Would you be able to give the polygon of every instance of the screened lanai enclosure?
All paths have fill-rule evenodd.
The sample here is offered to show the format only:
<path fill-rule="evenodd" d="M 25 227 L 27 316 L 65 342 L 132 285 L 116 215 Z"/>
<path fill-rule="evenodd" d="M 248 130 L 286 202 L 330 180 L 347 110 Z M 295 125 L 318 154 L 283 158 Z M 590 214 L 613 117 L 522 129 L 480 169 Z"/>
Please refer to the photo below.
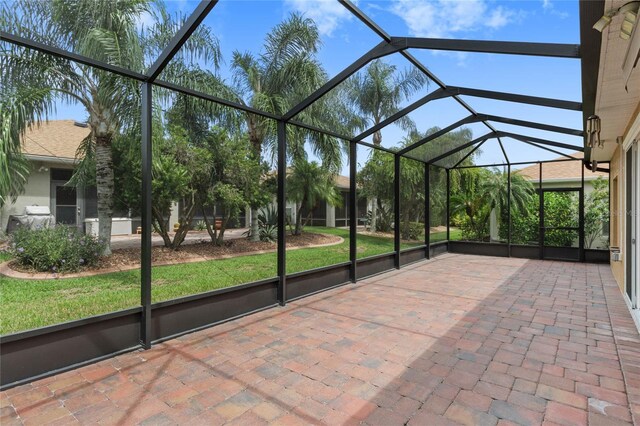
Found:
<path fill-rule="evenodd" d="M 459 253 L 583 262 L 608 262 L 608 165 L 592 163 L 584 129 L 594 109 L 600 35 L 588 25 L 602 15 L 603 1 L 580 2 L 581 45 L 569 44 L 393 36 L 349 0 L 338 0 L 368 46 L 337 37 L 329 47 L 343 68 L 332 76 L 319 66 L 317 34 L 301 14 L 273 23 L 259 55 L 237 51 L 222 61 L 221 44 L 233 46 L 234 40 L 216 38 L 215 27 L 230 16 L 217 14 L 218 1 L 200 1 L 179 17 L 162 14 L 158 24 L 117 33 L 130 22 L 125 10 L 118 24 L 91 14 L 101 11 L 51 10 L 42 3 L 30 3 L 18 12 L 4 6 L 1 34 L 3 82 L 10 99 L 2 105 L 21 111 L 9 117 L 13 139 L 45 122 L 57 98 L 80 105 L 88 113 L 88 143 L 78 144 L 73 178 L 60 184 L 75 188 L 96 187 L 101 243 L 109 245 L 112 218 L 119 214 L 135 222 L 127 246 L 110 239 L 111 252 L 89 270 L 73 270 L 71 275 L 23 269 L 2 277 L 1 385 L 4 389 L 134 349 L 147 348 L 177 336 L 267 309 L 277 309 L 290 301 L 445 253 Z M 464 70 L 489 83 L 478 87 L 448 86 L 446 75 L 435 75 L 425 58 L 428 51 L 503 58 L 523 64 L 516 91 L 483 88 L 500 84 L 500 75 L 477 69 Z M 582 82 L 582 99 L 558 99 L 525 94 L 528 80 L 549 78 L 557 64 L 571 62 L 575 81 Z M 436 115 L 446 109 L 454 118 L 449 126 L 434 127 L 421 111 Z M 549 116 L 569 117 L 575 128 L 544 123 Z M 497 105 L 511 104 L 521 118 L 496 114 Z M 375 78 L 395 83 L 382 91 Z M 292 34 L 293 42 L 285 48 L 283 34 Z M 535 60 L 546 61 L 543 68 L 533 66 Z M 403 137 L 389 128 L 407 130 Z M 234 221 L 243 232 L 230 229 Z"/>

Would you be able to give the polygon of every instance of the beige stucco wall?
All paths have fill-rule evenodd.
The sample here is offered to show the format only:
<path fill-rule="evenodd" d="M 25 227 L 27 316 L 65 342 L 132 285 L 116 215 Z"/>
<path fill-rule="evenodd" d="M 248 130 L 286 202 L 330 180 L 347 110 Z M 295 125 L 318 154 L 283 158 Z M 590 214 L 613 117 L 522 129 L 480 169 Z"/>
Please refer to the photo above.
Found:
<path fill-rule="evenodd" d="M 30 175 L 23 195 L 19 196 L 15 203 L 6 205 L 0 210 L 0 222 L 2 233 L 6 232 L 7 223 L 10 215 L 22 215 L 26 206 L 37 205 L 50 207 L 50 173 L 48 165 L 46 169 L 40 169 L 40 163 L 36 163 Z"/>
<path fill-rule="evenodd" d="M 625 211 L 624 180 L 624 169 L 623 152 L 622 147 L 618 145 L 612 156 L 610 164 L 610 180 L 611 184 L 610 205 L 611 216 L 610 225 L 610 235 L 611 247 L 616 246 L 622 249 L 625 247 L 625 234 L 624 230 L 625 222 L 621 213 Z M 611 266 L 612 272 L 621 290 L 623 290 L 624 284 L 624 258 L 621 261 L 611 262 Z M 614 187 L 613 182 L 617 179 L 617 196 L 613 195 Z M 617 231 L 614 237 L 617 221 Z"/>

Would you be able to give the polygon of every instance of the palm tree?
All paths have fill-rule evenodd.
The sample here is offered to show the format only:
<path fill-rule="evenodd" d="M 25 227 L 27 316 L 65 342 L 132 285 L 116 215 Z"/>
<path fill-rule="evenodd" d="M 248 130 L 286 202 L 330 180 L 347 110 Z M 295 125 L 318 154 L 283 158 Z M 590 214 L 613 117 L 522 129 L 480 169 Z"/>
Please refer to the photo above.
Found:
<path fill-rule="evenodd" d="M 296 221 L 293 235 L 299 235 L 311 214 L 312 210 L 321 202 L 325 202 L 330 205 L 334 206 L 340 203 L 341 199 L 333 181 L 334 175 L 327 169 L 321 166 L 316 161 L 310 162 L 303 159 L 299 159 L 294 162 L 291 172 L 287 180 L 288 198 L 296 203 Z M 303 208 L 308 211 L 308 215 L 303 223 L 302 212 Z"/>
<path fill-rule="evenodd" d="M 46 120 L 58 102 L 77 103 L 83 106 L 88 115 L 89 134 L 78 151 L 83 157 L 79 168 L 80 174 L 87 175 L 87 168 L 94 166 L 98 199 L 99 237 L 107 242 L 104 254 L 110 254 L 111 221 L 114 203 L 114 179 L 112 153 L 112 141 L 120 134 L 139 130 L 140 105 L 139 85 L 135 82 L 107 72 L 35 51 L 12 45 L 5 45 L 0 53 L 3 93 L 1 103 L 3 107 L 3 128 L 0 142 L 5 156 L 0 156 L 0 169 L 9 169 L 4 161 L 20 152 L 20 138 L 26 129 Z M 59 0 L 48 2 L 24 0 L 13 4 L 4 3 L 0 12 L 0 22 L 5 29 L 14 34 L 128 69 L 143 72 L 165 46 L 167 41 L 183 23 L 184 17 L 172 18 L 162 9 L 162 5 L 148 0 Z M 197 60 L 203 60 L 217 66 L 220 56 L 218 42 L 211 32 L 202 29 L 197 31 L 179 52 L 165 72 L 170 75 L 194 69 Z M 3 199 L 12 192 L 5 189 L 19 189 L 25 177 L 17 173 L 5 176 L 0 186 Z M 160 20 L 146 31 L 138 30 L 143 14 L 153 14 Z M 161 8 L 157 15 L 152 8 L 153 4 Z"/>
<path fill-rule="evenodd" d="M 292 14 L 284 21 L 276 26 L 266 37 L 261 55 L 234 51 L 232 65 L 234 72 L 235 90 L 228 94 L 238 102 L 280 116 L 327 81 L 327 75 L 315 57 L 321 44 L 317 26 L 313 21 L 298 14 Z M 317 132 L 310 132 L 287 125 L 288 155 L 294 158 L 304 157 L 304 144 L 309 141 L 314 154 L 320 158 L 323 164 L 333 171 L 340 170 L 345 144 L 337 139 Z M 352 118 L 347 114 L 339 114 L 345 110 L 337 94 L 330 94 L 295 117 L 309 124 L 320 126 L 332 126 L 333 130 L 340 130 L 350 125 L 348 121 Z M 260 161 L 267 152 L 273 157 L 277 148 L 276 121 L 249 113 L 245 113 L 244 117 L 247 133 L 256 161 Z M 255 204 L 251 206 L 251 235 L 253 240 L 258 240 L 258 209 L 263 206 Z"/>
<path fill-rule="evenodd" d="M 487 229 L 492 211 L 496 210 L 501 218 L 500 212 L 508 211 L 509 200 L 508 183 L 509 175 L 495 168 L 491 170 L 479 169 L 467 169 L 460 175 L 461 191 L 451 197 L 452 207 L 452 213 L 462 213 L 467 216 L 472 231 L 477 239 L 482 239 Z M 526 212 L 535 191 L 532 184 L 517 172 L 511 174 L 511 214 L 520 214 Z"/>
<path fill-rule="evenodd" d="M 364 72 L 356 74 L 346 82 L 349 100 L 354 108 L 364 117 L 366 127 L 378 125 L 385 119 L 399 111 L 403 102 L 427 84 L 428 80 L 424 73 L 415 68 L 403 71 L 396 76 L 396 67 L 378 59 L 371 62 Z M 415 130 L 415 124 L 408 116 L 404 116 L 396 122 L 402 129 L 411 132 Z M 372 197 L 371 228 L 375 230 L 375 224 L 377 204 L 377 197 Z M 382 131 L 376 131 L 373 135 L 373 143 L 376 147 L 382 144 Z"/>

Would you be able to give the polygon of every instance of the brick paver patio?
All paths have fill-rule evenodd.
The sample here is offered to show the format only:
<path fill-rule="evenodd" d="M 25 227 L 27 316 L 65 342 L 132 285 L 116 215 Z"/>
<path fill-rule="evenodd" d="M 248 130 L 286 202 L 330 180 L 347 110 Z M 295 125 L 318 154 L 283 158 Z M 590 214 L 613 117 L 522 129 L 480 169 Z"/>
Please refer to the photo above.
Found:
<path fill-rule="evenodd" d="M 607 265 L 600 265 L 456 255 L 449 254 L 311 297 L 158 345 L 148 351 L 138 351 L 1 393 L 1 424 L 133 423 L 154 424 L 312 424 L 433 425 L 458 424 L 625 424 L 640 420 L 640 339 Z"/>

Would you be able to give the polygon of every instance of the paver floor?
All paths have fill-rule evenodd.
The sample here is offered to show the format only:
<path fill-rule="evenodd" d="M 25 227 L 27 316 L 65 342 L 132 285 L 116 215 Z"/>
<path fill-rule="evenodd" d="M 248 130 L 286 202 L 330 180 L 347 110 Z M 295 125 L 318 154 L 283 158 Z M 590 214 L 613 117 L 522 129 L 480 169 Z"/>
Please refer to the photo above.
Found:
<path fill-rule="evenodd" d="M 640 339 L 607 265 L 599 265 L 458 255 L 447 255 L 345 286 L 158 345 L 151 350 L 134 352 L 3 392 L 0 399 L 1 424 L 192 424 L 369 424 L 373 425 L 518 424 L 625 424 L 640 420 Z"/>

